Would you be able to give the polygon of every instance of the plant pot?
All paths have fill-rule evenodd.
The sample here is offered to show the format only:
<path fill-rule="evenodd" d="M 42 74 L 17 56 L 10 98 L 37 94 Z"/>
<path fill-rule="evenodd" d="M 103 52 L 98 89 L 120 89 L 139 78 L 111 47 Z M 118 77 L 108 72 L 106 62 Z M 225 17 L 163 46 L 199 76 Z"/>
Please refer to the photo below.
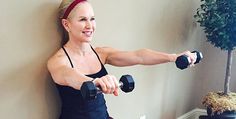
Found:
<path fill-rule="evenodd" d="M 211 108 L 207 108 L 207 115 L 201 115 L 200 114 L 199 119 L 236 119 L 236 111 L 224 111 L 223 113 L 219 114 L 215 113 L 212 115 L 211 116 L 212 112 L 212 109 Z"/>

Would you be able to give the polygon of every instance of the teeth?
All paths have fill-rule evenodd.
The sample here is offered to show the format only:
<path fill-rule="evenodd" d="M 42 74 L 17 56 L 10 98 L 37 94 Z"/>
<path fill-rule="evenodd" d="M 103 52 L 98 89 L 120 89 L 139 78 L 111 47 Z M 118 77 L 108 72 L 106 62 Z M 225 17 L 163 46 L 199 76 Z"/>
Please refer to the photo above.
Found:
<path fill-rule="evenodd" d="M 90 31 L 88 31 L 83 33 L 88 36 L 89 36 L 93 33 Z"/>

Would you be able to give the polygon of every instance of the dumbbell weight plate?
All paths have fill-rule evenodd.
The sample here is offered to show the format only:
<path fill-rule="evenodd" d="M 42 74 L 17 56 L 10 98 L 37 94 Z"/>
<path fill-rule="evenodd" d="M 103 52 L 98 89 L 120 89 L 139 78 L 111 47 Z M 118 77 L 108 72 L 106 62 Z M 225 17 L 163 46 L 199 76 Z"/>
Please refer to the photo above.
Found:
<path fill-rule="evenodd" d="M 131 75 L 123 75 L 120 79 L 121 84 L 122 82 L 121 89 L 122 91 L 127 93 L 132 91 L 134 89 L 135 85 L 134 81 Z"/>
<path fill-rule="evenodd" d="M 196 53 L 197 58 L 195 63 L 193 64 L 196 64 L 200 62 L 203 57 L 203 54 L 202 53 L 197 51 L 193 51 L 193 53 Z"/>
<path fill-rule="evenodd" d="M 176 60 L 175 62 L 177 67 L 181 69 L 184 69 L 188 67 L 190 62 L 191 62 L 191 59 L 186 55 L 181 55 L 183 56 L 179 56 Z"/>
<path fill-rule="evenodd" d="M 86 83 L 85 81 L 81 87 L 81 93 L 83 98 L 85 99 L 92 100 L 96 98 L 97 94 L 97 88 L 92 81 L 87 81 Z"/>

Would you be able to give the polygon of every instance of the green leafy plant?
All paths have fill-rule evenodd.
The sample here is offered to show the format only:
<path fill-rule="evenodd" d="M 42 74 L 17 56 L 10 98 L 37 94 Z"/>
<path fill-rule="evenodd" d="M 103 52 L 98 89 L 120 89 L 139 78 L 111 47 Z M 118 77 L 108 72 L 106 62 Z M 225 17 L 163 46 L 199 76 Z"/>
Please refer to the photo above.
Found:
<path fill-rule="evenodd" d="M 203 103 L 206 106 L 212 108 L 213 112 L 215 109 L 217 113 L 222 113 L 223 111 L 236 110 L 236 102 L 234 99 L 234 103 L 228 104 L 229 100 L 227 99 L 233 99 L 230 97 L 232 93 L 230 91 L 229 87 L 231 72 L 232 63 L 233 57 L 232 58 L 233 53 L 232 53 L 236 46 L 236 0 L 201 0 L 201 4 L 196 13 L 194 16 L 197 21 L 203 29 L 206 35 L 207 41 L 208 42 L 209 42 L 215 47 L 219 48 L 228 52 L 227 59 L 226 70 L 224 87 L 224 91 L 222 92 L 214 93 L 210 93 L 204 98 Z M 222 97 L 223 99 L 228 101 L 224 102 L 225 105 L 224 105 L 213 107 L 216 103 L 219 104 L 223 104 L 222 101 Z M 215 99 L 215 97 L 219 97 L 219 100 L 222 102 L 217 102 L 218 99 Z M 235 94 L 233 94 L 232 98 L 236 98 Z M 224 98 L 228 96 L 230 98 Z M 222 108 L 222 107 L 226 107 L 227 108 Z M 217 96 L 214 95 L 219 95 Z"/>
<path fill-rule="evenodd" d="M 228 56 L 226 72 L 224 90 L 224 94 L 228 94 L 229 90 L 229 84 L 231 71 L 232 57 L 232 51 L 235 49 L 236 45 L 236 0 L 201 0 L 202 4 L 201 4 L 200 8 L 197 9 L 197 13 L 193 16 L 197 19 L 197 21 L 203 29 L 206 34 L 207 40 L 209 42 L 216 47 L 221 48 L 221 50 L 227 50 L 228 52 Z"/>

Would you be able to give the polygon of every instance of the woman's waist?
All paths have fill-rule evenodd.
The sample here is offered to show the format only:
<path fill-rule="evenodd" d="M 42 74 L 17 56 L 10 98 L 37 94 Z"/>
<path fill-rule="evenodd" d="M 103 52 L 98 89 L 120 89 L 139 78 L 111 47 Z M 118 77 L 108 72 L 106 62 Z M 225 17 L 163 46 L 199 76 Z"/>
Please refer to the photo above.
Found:
<path fill-rule="evenodd" d="M 85 108 L 95 106 L 101 106 L 106 104 L 106 102 L 104 98 L 104 95 L 101 93 L 97 94 L 97 97 L 93 100 L 89 100 L 83 99 L 81 94 L 79 95 L 80 94 L 76 95 L 61 95 L 61 100 L 63 108 L 64 107 L 78 107 Z"/>

